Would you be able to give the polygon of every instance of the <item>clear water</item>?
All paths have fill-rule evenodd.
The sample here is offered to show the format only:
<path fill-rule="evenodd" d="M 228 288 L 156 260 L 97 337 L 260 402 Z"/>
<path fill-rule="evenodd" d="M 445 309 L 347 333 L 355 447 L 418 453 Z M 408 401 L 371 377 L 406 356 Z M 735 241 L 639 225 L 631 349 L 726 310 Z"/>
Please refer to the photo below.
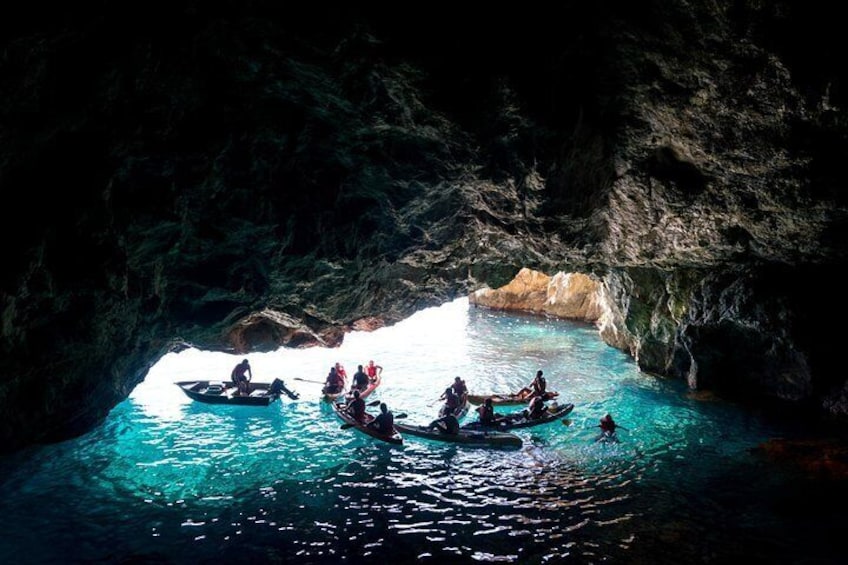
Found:
<path fill-rule="evenodd" d="M 78 439 L 0 458 L 0 563 L 253 563 L 258 562 L 339 563 L 453 563 L 476 562 L 533 563 L 722 563 L 743 557 L 747 563 L 844 563 L 839 534 L 845 531 L 845 491 L 832 491 L 751 453 L 765 439 L 799 432 L 725 402 L 693 400 L 683 385 L 641 374 L 628 356 L 602 343 L 594 326 L 475 309 L 464 299 L 419 313 L 394 327 L 349 335 L 340 349 L 287 350 L 249 355 L 256 382 L 281 378 L 302 396 L 297 402 L 284 397 L 268 407 L 211 406 L 189 400 L 173 382 L 198 378 L 226 379 L 239 357 L 188 350 L 165 357 L 101 427 Z M 576 405 L 568 421 L 518 431 L 525 443 L 520 450 L 495 450 L 436 443 L 409 435 L 402 446 L 392 446 L 341 426 L 328 404 L 320 401 L 320 384 L 297 379 L 322 381 L 334 361 L 341 361 L 350 373 L 371 358 L 384 367 L 383 385 L 374 395 L 411 423 L 428 423 L 438 412 L 438 396 L 457 374 L 463 376 L 472 392 L 508 392 L 525 385 L 540 367 L 562 400 Z M 619 444 L 594 444 L 598 420 L 607 411 L 624 427 Z"/>

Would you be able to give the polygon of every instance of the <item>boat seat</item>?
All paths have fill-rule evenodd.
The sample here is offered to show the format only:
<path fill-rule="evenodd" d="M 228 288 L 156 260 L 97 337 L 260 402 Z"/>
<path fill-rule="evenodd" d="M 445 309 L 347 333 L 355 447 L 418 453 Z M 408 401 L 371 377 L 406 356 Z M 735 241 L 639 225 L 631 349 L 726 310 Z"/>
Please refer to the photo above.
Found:
<path fill-rule="evenodd" d="M 206 394 L 220 394 L 224 392 L 226 388 L 224 382 L 210 382 L 207 388 Z"/>

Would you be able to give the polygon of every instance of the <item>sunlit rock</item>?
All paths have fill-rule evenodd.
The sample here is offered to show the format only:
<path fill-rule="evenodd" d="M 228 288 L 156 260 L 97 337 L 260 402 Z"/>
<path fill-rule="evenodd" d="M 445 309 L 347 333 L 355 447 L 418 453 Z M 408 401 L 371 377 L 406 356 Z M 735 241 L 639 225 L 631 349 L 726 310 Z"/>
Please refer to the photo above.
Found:
<path fill-rule="evenodd" d="M 543 313 L 561 318 L 591 322 L 595 322 L 602 316 L 602 300 L 600 292 L 600 283 L 587 275 L 580 273 L 567 273 L 559 272 L 553 276 L 549 282 Z"/>
<path fill-rule="evenodd" d="M 523 267 L 513 280 L 505 286 L 495 289 L 486 288 L 475 291 L 468 296 L 471 304 L 500 310 L 532 312 L 567 319 L 595 322 L 600 318 L 602 311 L 600 289 L 600 284 L 589 276 L 581 273 L 558 273 L 552 276 Z"/>

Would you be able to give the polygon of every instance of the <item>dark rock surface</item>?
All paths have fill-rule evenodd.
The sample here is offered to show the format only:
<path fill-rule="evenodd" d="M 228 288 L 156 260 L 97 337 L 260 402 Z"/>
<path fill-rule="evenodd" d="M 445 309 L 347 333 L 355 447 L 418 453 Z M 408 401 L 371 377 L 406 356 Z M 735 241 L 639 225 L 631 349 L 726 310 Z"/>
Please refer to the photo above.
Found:
<path fill-rule="evenodd" d="M 544 9 L 460 14 L 428 6 L 359 11 L 319 7 L 294 10 L 263 0 L 132 2 L 84 2 L 61 7 L 30 2 L 0 20 L 0 185 L 3 189 L 0 372 L 0 435 L 4 450 L 65 438 L 93 427 L 138 384 L 163 352 L 186 345 L 237 352 L 339 343 L 350 327 L 377 327 L 481 287 L 505 285 L 524 265 L 547 273 L 581 271 L 602 278 L 616 311 L 602 336 L 633 353 L 643 369 L 732 395 L 809 405 L 815 414 L 848 415 L 848 393 L 837 340 L 846 307 L 840 295 L 846 248 L 846 75 L 837 10 L 800 2 L 566 2 Z"/>

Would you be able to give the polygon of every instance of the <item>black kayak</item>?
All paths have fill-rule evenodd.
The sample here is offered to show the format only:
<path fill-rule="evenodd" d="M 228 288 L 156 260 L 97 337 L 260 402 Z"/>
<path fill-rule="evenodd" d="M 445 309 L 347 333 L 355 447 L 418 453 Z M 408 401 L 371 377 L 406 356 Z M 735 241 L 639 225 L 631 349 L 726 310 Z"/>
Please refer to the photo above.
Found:
<path fill-rule="evenodd" d="M 468 423 L 461 426 L 461 429 L 468 430 L 485 430 L 489 429 L 502 431 L 535 426 L 551 422 L 555 420 L 567 416 L 573 409 L 575 404 L 571 403 L 560 406 L 553 402 L 541 417 L 534 419 L 528 419 L 525 415 L 525 411 L 515 412 L 510 414 L 498 415 L 501 419 L 494 425 L 485 426 L 478 421 Z"/>
<path fill-rule="evenodd" d="M 494 429 L 488 430 L 480 430 L 460 429 L 457 434 L 450 434 L 437 430 L 428 430 L 426 426 L 395 423 L 395 428 L 404 433 L 438 441 L 486 447 L 520 448 L 523 443 L 520 437 L 513 434 Z"/>

